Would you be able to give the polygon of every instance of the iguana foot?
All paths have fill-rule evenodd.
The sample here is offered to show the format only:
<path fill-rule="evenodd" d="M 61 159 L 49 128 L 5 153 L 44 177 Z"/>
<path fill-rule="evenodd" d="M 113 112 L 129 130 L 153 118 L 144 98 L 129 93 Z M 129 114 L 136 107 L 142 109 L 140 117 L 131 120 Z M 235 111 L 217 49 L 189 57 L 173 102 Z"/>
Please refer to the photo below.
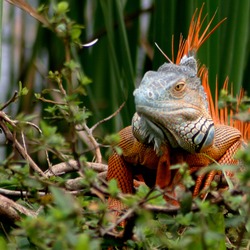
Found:
<path fill-rule="evenodd" d="M 195 187 L 193 193 L 193 197 L 195 197 L 199 196 L 203 199 L 205 195 L 211 187 L 211 185 L 214 180 L 217 182 L 219 183 L 223 177 L 225 175 L 221 172 L 223 171 L 214 170 L 205 175 L 206 174 L 198 176 L 197 181 L 196 179 Z M 234 177 L 234 173 L 229 171 L 226 171 L 225 174 L 230 178 Z M 220 178 L 216 181 L 215 179 L 216 175 L 217 176 Z"/>
<path fill-rule="evenodd" d="M 109 214 L 111 218 L 111 222 L 115 224 L 123 213 L 126 211 L 127 207 L 119 200 L 113 198 L 109 198 L 108 200 L 108 204 Z M 116 225 L 123 228 L 125 227 L 125 220 L 123 220 Z"/>

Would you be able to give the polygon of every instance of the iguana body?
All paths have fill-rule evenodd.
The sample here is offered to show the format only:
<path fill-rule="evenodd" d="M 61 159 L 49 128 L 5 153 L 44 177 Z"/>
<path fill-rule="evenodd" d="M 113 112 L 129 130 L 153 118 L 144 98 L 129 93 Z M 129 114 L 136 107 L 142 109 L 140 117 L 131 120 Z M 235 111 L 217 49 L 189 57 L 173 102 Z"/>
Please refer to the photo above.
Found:
<path fill-rule="evenodd" d="M 145 182 L 150 186 L 156 185 L 165 190 L 170 196 L 166 195 L 167 201 L 171 195 L 171 203 L 176 199 L 175 188 L 182 186 L 180 176 L 176 170 L 170 170 L 170 166 L 180 163 L 186 162 L 189 166 L 190 172 L 194 173 L 202 168 L 207 166 L 215 161 L 221 164 L 237 164 L 237 161 L 233 159 L 235 152 L 244 145 L 244 141 L 239 130 L 233 127 L 220 124 L 212 118 L 206 94 L 201 84 L 201 77 L 197 71 L 197 63 L 195 59 L 192 55 L 204 41 L 208 36 L 202 35 L 203 39 L 199 39 L 200 21 L 201 11 L 196 24 L 192 19 L 188 42 L 181 42 L 178 55 L 175 63 L 166 63 L 159 68 L 157 72 L 151 71 L 146 73 L 141 83 L 134 93 L 137 113 L 135 115 L 131 126 L 125 128 L 119 132 L 121 142 L 117 145 L 122 149 L 122 155 L 118 155 L 115 151 L 110 157 L 108 163 L 108 180 L 112 179 L 116 179 L 119 187 L 123 193 L 133 193 L 133 179 L 136 174 L 141 174 L 144 178 Z M 193 192 L 194 197 L 198 195 L 202 188 L 209 186 L 213 179 L 217 171 L 213 171 L 206 176 L 197 176 L 196 183 Z M 114 199 L 109 199 L 109 208 L 122 209 L 122 204 Z"/>
<path fill-rule="evenodd" d="M 109 159 L 108 179 L 115 178 L 118 182 L 120 190 L 125 193 L 133 193 L 133 175 L 140 172 L 144 177 L 145 181 L 151 186 L 156 184 L 163 188 L 167 185 L 171 184 L 172 179 L 170 175 L 166 176 L 161 180 L 161 174 L 154 180 L 155 177 L 147 174 L 155 174 L 157 177 L 157 170 L 159 170 L 159 163 L 165 162 L 168 166 L 184 162 L 188 163 L 190 169 L 197 170 L 214 162 L 205 155 L 206 154 L 219 163 L 224 164 L 234 164 L 237 162 L 231 157 L 241 145 L 243 141 L 241 133 L 237 129 L 224 125 L 215 125 L 215 139 L 212 146 L 202 153 L 190 153 L 180 148 L 176 149 L 166 147 L 162 153 L 162 156 L 158 156 L 154 149 L 153 145 L 149 145 L 141 143 L 134 137 L 132 130 L 132 126 L 128 126 L 119 132 L 120 138 L 120 142 L 118 145 L 123 151 L 122 155 L 118 155 L 115 151 Z M 196 191 L 194 195 L 198 195 Z"/>
<path fill-rule="evenodd" d="M 237 161 L 233 159 L 233 154 L 245 143 L 239 130 L 230 126 L 213 123 L 207 105 L 207 101 L 202 92 L 203 88 L 197 91 L 193 85 L 190 90 L 188 80 L 178 71 L 174 73 L 174 65 L 170 65 L 170 70 L 165 74 L 174 78 L 173 83 L 169 84 L 170 81 L 157 82 L 153 76 L 151 82 L 146 75 L 146 84 L 142 83 L 139 88 L 135 91 L 136 107 L 139 113 L 135 115 L 133 125 L 125 128 L 119 132 L 121 142 L 117 145 L 122 149 L 122 155 L 118 155 L 115 151 L 109 159 L 108 179 L 116 179 L 120 188 L 123 193 L 133 193 L 133 179 L 136 173 L 142 174 L 147 185 L 152 186 L 156 185 L 165 190 L 173 197 L 172 203 L 175 198 L 175 187 L 181 185 L 180 176 L 174 171 L 169 169 L 172 165 L 185 162 L 189 165 L 190 172 L 194 173 L 204 167 L 209 165 L 215 161 L 221 164 L 237 164 Z M 196 184 L 193 191 L 193 195 L 197 196 L 203 187 L 209 186 L 212 181 L 216 171 L 212 171 L 207 177 L 204 184 L 204 176 L 199 176 L 196 180 Z M 177 93 L 173 93 L 173 90 L 179 82 L 176 78 L 175 73 L 182 79 L 180 83 L 188 86 L 183 87 L 183 94 Z M 117 206 L 116 201 L 110 200 L 110 207 Z M 193 95 L 193 103 L 187 103 Z M 201 82 L 196 82 L 197 87 L 201 87 Z M 166 97 L 165 92 L 171 93 L 170 97 Z M 145 94 L 150 100 L 145 101 Z M 157 88 L 157 94 L 154 92 Z"/>

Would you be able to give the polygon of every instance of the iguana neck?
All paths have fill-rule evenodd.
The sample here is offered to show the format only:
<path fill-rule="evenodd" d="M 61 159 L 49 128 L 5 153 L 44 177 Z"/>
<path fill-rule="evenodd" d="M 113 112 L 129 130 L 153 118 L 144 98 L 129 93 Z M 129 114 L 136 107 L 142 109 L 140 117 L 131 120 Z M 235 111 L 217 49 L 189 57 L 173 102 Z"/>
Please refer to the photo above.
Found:
<path fill-rule="evenodd" d="M 152 144 L 157 154 L 161 153 L 160 152 L 161 147 L 163 143 L 168 145 L 169 144 L 174 145 L 176 147 L 178 146 L 177 142 L 172 137 L 171 142 L 170 144 L 169 142 L 169 138 L 165 138 L 165 136 L 162 129 L 145 117 L 143 116 L 138 115 L 138 113 L 135 113 L 132 120 L 132 128 L 133 134 L 138 141 L 144 144 Z"/>

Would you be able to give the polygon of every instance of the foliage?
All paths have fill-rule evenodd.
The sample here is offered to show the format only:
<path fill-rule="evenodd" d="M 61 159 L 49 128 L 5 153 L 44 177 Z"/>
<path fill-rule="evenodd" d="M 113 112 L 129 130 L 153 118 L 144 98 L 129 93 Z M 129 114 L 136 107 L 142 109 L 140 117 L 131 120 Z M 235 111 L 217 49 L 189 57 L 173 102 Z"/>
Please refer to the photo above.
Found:
<path fill-rule="evenodd" d="M 139 79 L 146 70 L 157 67 L 166 59 L 156 50 L 152 61 L 153 42 L 157 42 L 167 55 L 171 55 L 171 34 L 178 35 L 183 28 L 184 35 L 195 8 L 200 6 L 197 1 L 152 1 L 152 5 L 141 8 L 142 1 L 114 1 L 60 1 L 47 1 L 47 5 L 41 1 L 37 11 L 20 1 L 9 1 L 26 10 L 23 15 L 27 16 L 27 12 L 40 21 L 46 27 L 37 27 L 32 52 L 24 55 L 19 66 L 19 72 L 13 71 L 9 81 L 14 85 L 9 90 L 9 98 L 0 108 L 0 125 L 9 145 L 0 169 L 0 193 L 12 199 L 6 200 L 0 195 L 2 203 L 7 202 L 16 213 L 10 212 L 1 223 L 0 240 L 0 249 L 107 249 L 110 245 L 118 249 L 124 247 L 131 249 L 241 249 L 249 247 L 250 227 L 249 215 L 250 211 L 250 191 L 249 187 L 250 165 L 250 147 L 238 152 L 237 157 L 242 160 L 245 169 L 238 176 L 239 181 L 230 189 L 222 193 L 212 189 L 208 191 L 211 199 L 193 199 L 189 190 L 181 198 L 181 208 L 177 209 L 166 205 L 162 197 L 162 190 L 154 189 L 141 185 L 135 195 L 121 195 L 115 181 L 107 183 L 102 177 L 106 152 L 109 145 L 114 145 L 120 139 L 114 134 L 105 136 L 108 131 L 113 133 L 123 126 L 129 123 L 134 110 L 132 94 L 136 75 Z M 246 69 L 249 60 L 247 51 L 249 14 L 250 5 L 248 1 L 229 1 L 239 11 L 231 11 L 229 7 L 222 7 L 223 0 L 213 3 L 207 0 L 204 12 L 208 11 L 210 17 L 219 5 L 217 20 L 228 17 L 228 23 L 220 26 L 220 32 L 216 31 L 199 53 L 199 59 L 209 67 L 210 77 L 213 83 L 217 72 L 221 73 L 218 77 L 220 86 L 228 74 L 235 84 L 234 87 L 237 92 L 248 73 Z M 119 235 L 120 224 L 114 222 L 114 217 L 107 209 L 107 196 L 115 197 L 123 201 L 128 210 L 122 216 L 128 220 L 124 236 Z M 184 184 L 190 189 L 194 183 L 186 165 L 173 167 L 180 168 Z M 220 104 L 233 108 L 237 100 L 232 96 L 222 92 Z M 151 21 L 147 28 L 148 34 L 137 32 L 142 28 L 139 21 L 146 14 Z M 245 97 L 241 109 L 246 116 L 245 120 L 249 120 L 249 99 Z M 83 20 L 81 9 L 92 11 L 87 21 Z M 115 111 L 126 100 L 126 104 L 119 114 Z M 236 23 L 241 28 L 228 32 Z M 89 47 L 89 42 L 99 39 L 97 43 Z M 41 73 L 39 84 L 35 84 L 39 74 L 37 72 Z M 14 92 L 15 85 L 18 81 L 18 91 Z M 98 165 L 90 163 L 93 157 Z M 180 15 L 183 25 L 178 26 Z M 175 37 L 175 49 L 179 37 Z M 13 63 L 14 54 L 9 56 Z M 180 3 L 186 5 L 180 9 Z M 115 148 L 119 154 L 121 149 Z M 113 116 L 105 118 L 114 112 Z"/>

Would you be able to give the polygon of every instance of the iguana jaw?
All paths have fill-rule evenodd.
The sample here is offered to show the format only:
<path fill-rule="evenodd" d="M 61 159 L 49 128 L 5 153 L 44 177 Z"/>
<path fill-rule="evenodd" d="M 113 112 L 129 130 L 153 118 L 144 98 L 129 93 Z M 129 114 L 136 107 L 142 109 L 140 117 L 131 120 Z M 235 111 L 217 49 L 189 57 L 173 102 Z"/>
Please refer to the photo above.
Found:
<path fill-rule="evenodd" d="M 151 138 L 150 142 L 151 141 L 156 142 L 158 144 L 153 146 L 157 149 L 160 143 L 170 144 L 174 148 L 179 147 L 192 153 L 195 152 L 204 152 L 207 148 L 213 144 L 214 134 L 214 124 L 212 119 L 201 114 L 192 117 L 194 119 L 187 119 L 187 117 L 183 116 L 183 112 L 185 112 L 185 108 L 182 110 L 176 110 L 173 112 L 159 112 L 159 110 L 151 109 L 151 113 L 147 108 L 147 113 L 140 112 L 140 107 L 137 107 L 138 115 L 141 119 L 144 124 L 142 125 L 143 131 L 148 131 L 147 138 Z M 187 109 L 187 113 L 191 114 L 190 109 Z M 161 130 L 162 134 L 158 131 Z M 148 130 L 146 129 L 148 126 Z M 141 138 L 142 141 L 142 135 Z"/>

